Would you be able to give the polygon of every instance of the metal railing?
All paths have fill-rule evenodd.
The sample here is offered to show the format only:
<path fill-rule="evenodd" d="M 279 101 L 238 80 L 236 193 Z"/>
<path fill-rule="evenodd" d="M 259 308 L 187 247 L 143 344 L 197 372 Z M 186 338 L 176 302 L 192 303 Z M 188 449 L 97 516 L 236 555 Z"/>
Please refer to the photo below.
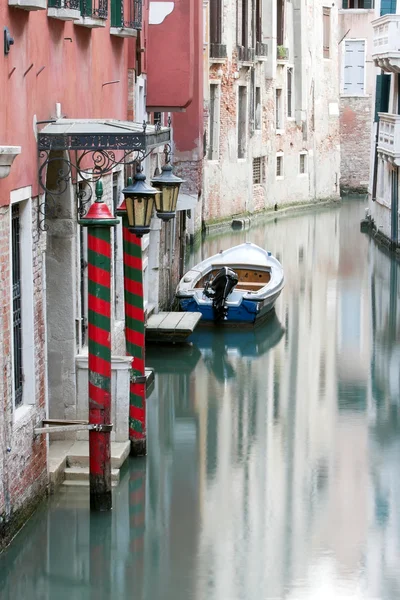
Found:
<path fill-rule="evenodd" d="M 223 59 L 227 57 L 227 51 L 226 46 L 225 44 L 217 43 L 210 43 L 210 57 L 213 58 Z"/>
<path fill-rule="evenodd" d="M 84 17 L 90 17 L 103 19 L 107 19 L 108 15 L 108 0 L 80 0 L 80 5 L 81 15 Z"/>
<path fill-rule="evenodd" d="M 61 9 L 74 10 L 80 10 L 80 0 L 48 0 L 48 7 L 51 8 Z"/>
<path fill-rule="evenodd" d="M 277 47 L 277 60 L 281 60 L 285 61 L 289 60 L 289 48 L 279 45 Z"/>
<path fill-rule="evenodd" d="M 243 46 L 239 46 L 237 47 L 238 57 L 238 61 L 241 62 L 253 62 L 254 60 L 254 49 L 252 48 L 248 48 Z"/>
<path fill-rule="evenodd" d="M 111 0 L 111 27 L 126 28 L 141 30 L 142 26 L 142 0 Z"/>
<path fill-rule="evenodd" d="M 257 41 L 256 44 L 256 51 L 255 49 L 256 56 L 265 57 L 269 56 L 268 55 L 268 44 Z"/>

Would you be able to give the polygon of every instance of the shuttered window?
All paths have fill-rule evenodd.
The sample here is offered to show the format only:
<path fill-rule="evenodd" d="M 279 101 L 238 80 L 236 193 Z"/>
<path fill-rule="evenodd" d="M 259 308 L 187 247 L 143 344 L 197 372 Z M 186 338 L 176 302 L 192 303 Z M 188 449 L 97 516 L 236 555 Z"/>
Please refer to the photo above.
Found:
<path fill-rule="evenodd" d="M 365 57 L 365 40 L 345 40 L 345 54 L 343 80 L 343 93 L 350 95 L 360 95 L 364 94 Z"/>
<path fill-rule="evenodd" d="M 330 58 L 330 8 L 323 7 L 323 58 Z"/>
<path fill-rule="evenodd" d="M 391 79 L 391 75 L 387 74 L 380 74 L 382 75 L 377 75 L 376 86 L 375 111 L 375 121 L 378 121 L 378 112 L 388 112 L 389 106 L 390 84 Z"/>
<path fill-rule="evenodd" d="M 382 16 L 386 14 L 395 14 L 396 12 L 396 0 L 381 0 L 380 15 Z"/>

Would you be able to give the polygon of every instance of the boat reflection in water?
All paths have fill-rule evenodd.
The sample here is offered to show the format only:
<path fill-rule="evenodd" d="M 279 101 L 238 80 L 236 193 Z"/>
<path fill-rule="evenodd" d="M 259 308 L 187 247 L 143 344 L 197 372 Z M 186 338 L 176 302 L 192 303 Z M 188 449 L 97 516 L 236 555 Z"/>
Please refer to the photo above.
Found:
<path fill-rule="evenodd" d="M 215 376 L 218 381 L 223 381 L 236 377 L 236 371 L 232 360 L 236 358 L 260 357 L 273 348 L 282 338 L 284 334 L 284 329 L 274 311 L 268 321 L 253 329 L 228 329 L 223 327 L 211 330 L 199 327 L 190 337 L 189 341 L 200 350 L 204 362 L 207 367 Z"/>

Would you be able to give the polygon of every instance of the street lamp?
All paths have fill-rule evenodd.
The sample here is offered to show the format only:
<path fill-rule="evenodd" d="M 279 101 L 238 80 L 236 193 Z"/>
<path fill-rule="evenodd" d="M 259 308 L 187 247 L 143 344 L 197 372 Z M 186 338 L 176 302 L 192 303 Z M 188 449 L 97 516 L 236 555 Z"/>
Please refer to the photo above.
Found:
<path fill-rule="evenodd" d="M 142 237 L 145 234 L 150 232 L 150 224 L 153 212 L 155 198 L 159 193 L 157 189 L 147 184 L 145 175 L 141 172 L 136 172 L 133 184 L 131 178 L 129 178 L 127 187 L 122 190 L 125 206 L 121 205 L 117 210 L 117 214 L 122 213 L 126 210 L 128 225 L 128 229 L 138 237 Z"/>
<path fill-rule="evenodd" d="M 155 200 L 157 216 L 164 221 L 167 221 L 175 217 L 177 201 L 180 187 L 184 180 L 174 175 L 172 171 L 172 166 L 170 162 L 168 150 L 166 149 L 165 153 L 166 157 L 166 163 L 162 168 L 161 174 L 157 177 L 153 177 L 151 181 L 152 185 L 160 191 Z"/>

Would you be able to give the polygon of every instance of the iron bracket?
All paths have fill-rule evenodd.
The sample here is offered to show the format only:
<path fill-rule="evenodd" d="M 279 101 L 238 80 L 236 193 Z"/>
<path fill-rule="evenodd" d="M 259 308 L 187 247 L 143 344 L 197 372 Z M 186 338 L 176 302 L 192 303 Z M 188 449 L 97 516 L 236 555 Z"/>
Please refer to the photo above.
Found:
<path fill-rule="evenodd" d="M 146 384 L 147 380 L 147 379 L 146 375 L 142 375 L 140 376 L 134 376 L 133 379 L 133 383 L 138 384 Z"/>

